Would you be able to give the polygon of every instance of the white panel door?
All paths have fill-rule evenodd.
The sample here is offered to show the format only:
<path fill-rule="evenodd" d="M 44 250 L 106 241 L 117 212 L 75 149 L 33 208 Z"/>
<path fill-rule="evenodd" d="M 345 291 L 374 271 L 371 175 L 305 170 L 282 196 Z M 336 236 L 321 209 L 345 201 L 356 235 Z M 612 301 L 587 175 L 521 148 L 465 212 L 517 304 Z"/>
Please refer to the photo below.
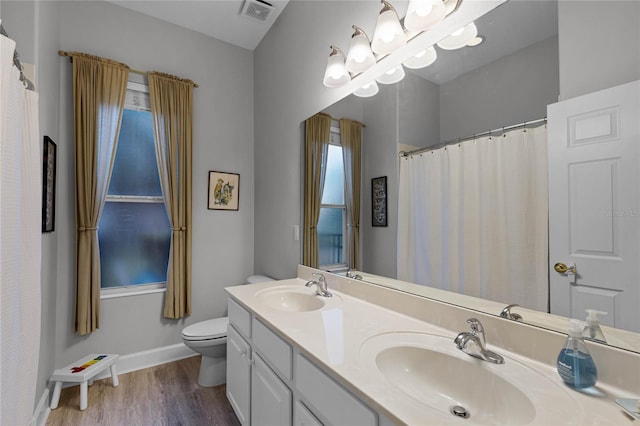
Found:
<path fill-rule="evenodd" d="M 252 423 L 253 426 L 284 426 L 292 424 L 292 400 L 291 391 L 277 376 L 257 353 L 254 352 L 254 365 L 252 371 L 251 407 Z"/>
<path fill-rule="evenodd" d="M 587 307 L 608 312 L 601 320 L 603 324 L 640 332 L 640 249 L 640 181 L 639 164 L 640 112 L 639 108 L 640 82 L 637 81 L 548 106 L 549 158 L 549 206 L 550 282 L 551 312 L 568 317 L 584 319 Z M 562 265 L 554 269 L 557 263 L 566 264 L 567 271 L 562 273 Z"/>
<path fill-rule="evenodd" d="M 251 375 L 251 367 L 250 363 L 251 355 L 251 347 L 240 335 L 233 326 L 228 325 L 227 352 L 227 364 L 226 393 L 229 401 L 240 422 L 244 426 L 250 425 L 250 405 Z"/>

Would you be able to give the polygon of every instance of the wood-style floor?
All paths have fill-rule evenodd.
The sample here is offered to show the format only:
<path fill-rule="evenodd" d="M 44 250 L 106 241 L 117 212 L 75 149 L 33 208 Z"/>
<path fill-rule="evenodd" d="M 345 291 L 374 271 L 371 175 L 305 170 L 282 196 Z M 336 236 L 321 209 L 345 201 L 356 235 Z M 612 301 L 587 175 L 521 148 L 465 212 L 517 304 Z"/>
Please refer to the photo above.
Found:
<path fill-rule="evenodd" d="M 70 387 L 62 390 L 58 408 L 51 411 L 46 424 L 50 426 L 89 425 L 142 425 L 194 425 L 240 425 L 226 397 L 225 385 L 209 388 L 200 387 L 197 383 L 200 357 L 196 356 L 182 360 L 146 369 L 119 375 L 119 386 L 114 388 L 110 378 L 94 382 L 88 391 L 88 409 L 79 411 L 79 386 Z"/>

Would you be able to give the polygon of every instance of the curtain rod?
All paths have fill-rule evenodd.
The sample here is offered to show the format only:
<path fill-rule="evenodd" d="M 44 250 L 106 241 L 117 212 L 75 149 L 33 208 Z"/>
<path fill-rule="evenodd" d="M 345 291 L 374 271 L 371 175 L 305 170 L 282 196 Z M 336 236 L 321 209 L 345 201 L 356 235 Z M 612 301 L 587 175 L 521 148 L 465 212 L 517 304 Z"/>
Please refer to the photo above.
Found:
<path fill-rule="evenodd" d="M 338 121 L 339 123 L 340 119 L 339 118 L 335 118 L 330 115 L 326 113 L 321 113 L 326 115 L 333 121 Z M 360 124 L 363 128 L 366 127 L 365 124 L 362 123 L 356 120 L 351 120 L 353 121 Z"/>
<path fill-rule="evenodd" d="M 35 91 L 35 87 L 33 83 L 25 76 L 23 72 L 24 68 L 20 60 L 20 55 L 17 49 L 14 49 L 13 62 L 17 69 L 19 70 L 20 74 L 19 78 L 27 90 Z M 0 34 L 8 38 L 10 38 L 8 34 L 2 24 L 0 22 Z"/>
<path fill-rule="evenodd" d="M 146 71 L 136 70 L 138 69 L 129 68 L 129 72 L 135 73 L 136 74 L 145 75 L 145 76 L 149 74 L 150 73 Z M 61 50 L 57 51 L 61 57 L 62 56 L 69 57 L 71 62 L 72 60 L 72 55 L 68 52 Z M 192 83 L 195 88 L 197 88 L 200 86 L 196 83 Z"/>
<path fill-rule="evenodd" d="M 508 130 L 512 130 L 521 127 L 525 128 L 528 126 L 540 124 L 548 122 L 546 117 L 544 118 L 525 122 L 509 126 L 503 127 L 469 136 L 468 137 L 451 139 L 443 142 L 437 145 L 418 149 L 406 152 L 407 151 L 400 151 L 398 155 L 400 157 L 408 157 L 413 155 L 431 151 L 442 148 L 449 145 L 459 143 L 465 141 L 470 140 L 500 132 L 503 133 Z"/>

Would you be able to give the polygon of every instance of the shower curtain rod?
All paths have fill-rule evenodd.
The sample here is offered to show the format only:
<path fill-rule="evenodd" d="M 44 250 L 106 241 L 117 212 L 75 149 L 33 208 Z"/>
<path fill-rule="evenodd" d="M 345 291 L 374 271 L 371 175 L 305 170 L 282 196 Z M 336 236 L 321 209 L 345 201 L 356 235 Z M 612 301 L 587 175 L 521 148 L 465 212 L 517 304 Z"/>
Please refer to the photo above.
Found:
<path fill-rule="evenodd" d="M 130 67 L 128 72 L 142 75 L 146 75 L 145 76 L 149 74 L 149 72 L 139 70 L 131 68 Z M 58 53 L 60 56 L 69 57 L 70 61 L 72 61 L 72 55 L 68 52 L 59 49 Z M 196 82 L 192 82 L 194 88 L 198 88 L 199 86 Z"/>
<path fill-rule="evenodd" d="M 451 139 L 443 142 L 437 145 L 418 149 L 406 152 L 407 151 L 400 151 L 398 155 L 400 157 L 408 157 L 413 155 L 431 151 L 442 148 L 449 145 L 459 143 L 465 141 L 470 140 L 500 132 L 501 134 L 508 130 L 512 130 L 518 128 L 545 123 L 547 122 L 547 117 L 544 118 L 525 122 L 514 125 L 503 127 L 469 136 L 468 137 Z"/>
<path fill-rule="evenodd" d="M 13 62 L 16 67 L 20 73 L 20 80 L 23 84 L 27 90 L 35 91 L 35 87 L 33 83 L 25 76 L 23 72 L 24 68 L 20 60 L 20 55 L 17 49 L 14 49 Z M 8 38 L 10 38 L 8 34 L 0 22 L 0 34 Z"/>

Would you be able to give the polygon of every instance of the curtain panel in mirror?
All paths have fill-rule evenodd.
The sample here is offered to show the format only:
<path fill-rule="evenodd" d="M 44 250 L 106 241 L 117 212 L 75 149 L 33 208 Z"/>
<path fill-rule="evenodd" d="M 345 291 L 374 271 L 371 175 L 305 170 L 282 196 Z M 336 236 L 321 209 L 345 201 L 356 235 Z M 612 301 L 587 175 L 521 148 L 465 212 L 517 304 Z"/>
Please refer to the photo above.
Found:
<path fill-rule="evenodd" d="M 75 330 L 80 335 L 88 334 L 99 328 L 100 278 L 100 261 L 98 243 L 97 226 L 103 209 L 116 150 L 117 140 L 125 99 L 126 87 L 129 71 L 128 66 L 111 60 L 72 51 L 73 73 L 73 85 L 75 128 L 75 151 L 77 246 L 76 252 L 77 260 Z"/>
<path fill-rule="evenodd" d="M 347 230 L 349 243 L 348 264 L 351 269 L 360 269 L 360 209 L 361 187 L 361 144 L 362 124 L 353 120 L 345 119 L 340 119 L 341 142 L 343 149 L 344 174 L 345 178 L 345 198 L 348 220 Z"/>
<path fill-rule="evenodd" d="M 303 264 L 307 266 L 317 268 L 319 261 L 319 249 L 317 228 L 326 172 L 326 163 L 330 138 L 331 116 L 319 112 L 305 121 L 305 164 L 304 193 Z"/>

